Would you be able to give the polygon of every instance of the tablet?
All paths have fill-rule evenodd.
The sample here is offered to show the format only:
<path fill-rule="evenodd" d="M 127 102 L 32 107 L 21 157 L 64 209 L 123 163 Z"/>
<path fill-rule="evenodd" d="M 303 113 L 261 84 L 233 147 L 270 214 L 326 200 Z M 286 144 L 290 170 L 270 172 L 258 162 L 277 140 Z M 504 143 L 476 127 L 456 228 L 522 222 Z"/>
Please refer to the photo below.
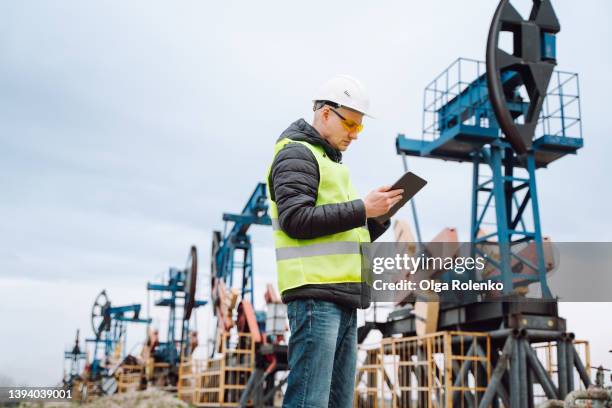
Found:
<path fill-rule="evenodd" d="M 401 200 L 397 203 L 385 214 L 374 218 L 377 222 L 382 224 L 388 220 L 402 207 L 419 191 L 427 184 L 427 181 L 423 179 L 411 172 L 407 172 L 398 180 L 393 184 L 390 190 L 400 189 L 404 190 Z"/>

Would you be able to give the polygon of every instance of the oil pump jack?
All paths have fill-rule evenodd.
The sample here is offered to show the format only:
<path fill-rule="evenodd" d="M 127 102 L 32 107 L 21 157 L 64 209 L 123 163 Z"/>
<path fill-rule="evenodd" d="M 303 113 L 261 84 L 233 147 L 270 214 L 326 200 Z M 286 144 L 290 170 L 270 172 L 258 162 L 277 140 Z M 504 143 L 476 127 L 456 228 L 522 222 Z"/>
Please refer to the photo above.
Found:
<path fill-rule="evenodd" d="M 485 332 L 491 340 L 491 363 L 494 368 L 490 380 L 464 401 L 479 401 L 480 408 L 501 402 L 512 408 L 533 408 L 534 383 L 541 387 L 547 398 L 559 400 L 575 389 L 575 373 L 586 389 L 591 383 L 584 366 L 574 347 L 572 333 L 567 332 L 565 319 L 559 316 L 557 302 L 548 286 L 545 241 L 542 234 L 536 180 L 536 172 L 569 155 L 574 155 L 583 145 L 581 126 L 578 74 L 556 70 L 556 35 L 561 28 L 550 0 L 535 0 L 528 18 L 523 18 L 509 0 L 501 0 L 494 14 L 488 36 L 485 62 L 460 58 L 435 78 L 425 89 L 422 137 L 412 139 L 400 133 L 395 140 L 398 155 L 470 163 L 472 167 L 471 224 L 469 254 L 486 256 L 490 273 L 485 276 L 470 273 L 462 275 L 473 280 L 503 282 L 503 293 L 471 292 L 466 296 L 439 303 L 439 312 L 433 331 L 460 331 Z M 418 318 L 413 308 L 398 305 L 385 322 L 368 322 L 358 330 L 362 342 L 370 330 L 378 329 L 384 337 L 417 335 Z M 536 357 L 532 344 L 553 341 L 556 345 L 558 368 L 554 376 L 546 371 Z M 482 379 L 482 367 L 464 365 L 459 372 L 464 379 L 469 375 Z M 525 299 L 524 294 L 528 285 L 536 285 L 539 299 Z M 430 277 L 443 282 L 457 275 L 453 270 Z M 447 231 L 433 240 L 445 245 L 454 240 Z M 428 252 L 428 244 L 419 243 L 416 255 Z M 492 216 L 494 221 L 485 229 L 484 216 Z M 502 38 L 511 38 L 510 50 L 500 42 Z M 525 249 L 529 250 L 530 257 L 522 256 Z"/>

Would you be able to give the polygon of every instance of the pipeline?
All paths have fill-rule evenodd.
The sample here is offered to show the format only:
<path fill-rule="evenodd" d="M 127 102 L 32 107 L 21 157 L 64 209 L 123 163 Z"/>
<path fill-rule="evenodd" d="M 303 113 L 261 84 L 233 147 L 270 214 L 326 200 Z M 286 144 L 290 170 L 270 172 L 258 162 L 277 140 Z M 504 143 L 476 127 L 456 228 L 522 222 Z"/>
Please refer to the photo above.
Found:
<path fill-rule="evenodd" d="M 563 408 L 564 406 L 564 401 L 558 400 L 548 400 L 537 406 L 537 408 Z"/>
<path fill-rule="evenodd" d="M 574 403 L 579 399 L 585 399 L 601 401 L 612 401 L 612 392 L 601 388 L 592 388 L 587 390 L 578 390 L 570 392 L 566 397 L 564 403 L 564 408 L 575 408 L 578 406 Z"/>
<path fill-rule="evenodd" d="M 583 408 L 583 406 L 575 404 L 577 400 L 594 400 L 603 402 L 607 401 L 612 403 L 612 390 L 608 390 L 600 388 L 591 388 L 587 390 L 578 390 L 570 392 L 566 397 L 564 401 L 558 400 L 549 400 L 542 403 L 536 408 Z"/>

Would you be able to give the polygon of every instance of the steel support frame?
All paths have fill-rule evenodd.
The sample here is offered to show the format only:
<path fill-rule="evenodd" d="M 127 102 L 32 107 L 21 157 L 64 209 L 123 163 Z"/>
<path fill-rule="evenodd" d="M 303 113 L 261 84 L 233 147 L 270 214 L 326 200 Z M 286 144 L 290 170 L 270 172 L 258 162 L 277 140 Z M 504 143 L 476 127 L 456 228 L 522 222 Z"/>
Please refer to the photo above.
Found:
<path fill-rule="evenodd" d="M 590 387 L 590 380 L 584 371 L 584 366 L 573 345 L 573 335 L 564 332 L 528 330 L 515 330 L 510 332 L 503 342 L 494 370 L 486 390 L 478 408 L 485 408 L 498 405 L 501 399 L 502 404 L 508 408 L 534 408 L 533 393 L 534 384 L 539 384 L 549 400 L 563 400 L 574 388 L 574 369 L 576 369 L 585 388 Z M 541 363 L 532 347 L 531 342 L 554 341 L 557 345 L 557 358 L 558 364 L 557 381 L 559 387 L 555 386 L 552 378 Z M 507 379 L 505 386 L 503 379 Z"/>
<path fill-rule="evenodd" d="M 519 277 L 528 281 L 539 282 L 543 298 L 552 298 L 546 279 L 546 272 L 535 177 L 535 158 L 532 151 L 525 156 L 527 177 L 518 177 L 513 174 L 515 157 L 505 142 L 497 141 L 489 146 L 473 152 L 472 202 L 471 219 L 471 240 L 474 244 L 472 249 L 473 255 L 485 255 L 482 246 L 493 243 L 499 247 L 500 260 L 496 261 L 489 258 L 486 260 L 500 270 L 500 276 L 490 278 L 504 283 L 504 294 L 511 294 L 514 290 L 514 278 Z M 535 245 L 537 261 L 535 265 L 513 253 L 511 246 L 521 242 Z M 496 229 L 479 238 L 478 234 L 488 210 L 495 211 Z M 532 275 L 517 274 L 513 272 L 511 267 L 513 258 L 536 273 Z M 491 177 L 481 183 L 480 176 L 480 164 L 488 165 L 491 170 Z M 531 202 L 531 215 L 530 220 L 524 211 Z M 487 196 L 483 205 L 481 202 L 481 196 Z M 527 225 L 534 225 L 532 230 L 527 230 Z M 521 229 L 516 229 L 520 223 Z"/>
<path fill-rule="evenodd" d="M 226 259 L 222 262 L 223 268 L 221 275 L 226 283 L 230 288 L 234 287 L 234 273 L 237 269 L 241 277 L 241 299 L 245 299 L 247 295 L 252 305 L 254 302 L 253 277 L 252 247 L 249 234 L 241 237 L 239 242 L 234 243 L 229 241 L 223 249 Z M 236 262 L 235 256 L 240 256 L 239 251 L 242 251 L 242 261 Z"/>
<path fill-rule="evenodd" d="M 241 270 L 241 299 L 249 297 L 251 304 L 254 304 L 254 294 L 252 248 L 250 236 L 248 232 L 251 225 L 272 225 L 271 219 L 268 213 L 266 183 L 258 183 L 251 196 L 240 214 L 223 213 L 225 224 L 221 242 L 217 253 L 212 255 L 216 258 L 219 269 L 215 271 L 216 277 L 224 281 L 229 288 L 233 287 L 233 276 L 236 269 Z M 241 262 L 236 262 L 235 257 L 238 250 L 243 252 Z M 233 226 L 228 232 L 228 222 L 233 222 Z"/>
<path fill-rule="evenodd" d="M 160 284 L 147 283 L 147 291 L 154 291 L 162 293 L 162 298 L 156 304 L 156 306 L 165 307 L 169 307 L 168 333 L 167 333 L 166 342 L 161 342 L 159 345 L 165 347 L 165 361 L 174 367 L 180 360 L 182 351 L 188 346 L 189 337 L 188 332 L 189 325 L 187 320 L 182 321 L 180 345 L 177 351 L 177 342 L 176 323 L 178 299 L 184 299 L 185 283 L 186 276 L 185 272 L 177 268 L 171 267 L 168 273 L 168 282 Z M 166 296 L 164 292 L 169 292 Z"/>

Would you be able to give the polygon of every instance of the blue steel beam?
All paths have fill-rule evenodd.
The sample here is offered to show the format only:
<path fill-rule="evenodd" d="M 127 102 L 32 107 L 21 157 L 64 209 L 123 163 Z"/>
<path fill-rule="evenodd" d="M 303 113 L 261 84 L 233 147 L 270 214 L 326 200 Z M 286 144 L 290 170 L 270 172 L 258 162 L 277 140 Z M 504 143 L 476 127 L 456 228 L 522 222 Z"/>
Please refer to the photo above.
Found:
<path fill-rule="evenodd" d="M 241 298 L 250 295 L 250 301 L 254 303 L 253 284 L 252 249 L 250 236 L 248 232 L 251 225 L 271 225 L 271 219 L 268 213 L 267 195 L 265 183 L 258 183 L 240 214 L 223 213 L 223 218 L 225 222 L 233 222 L 232 228 L 227 233 L 227 227 L 222 236 L 218 246 L 212 255 L 215 259 L 216 271 L 213 271 L 217 279 L 224 281 L 229 288 L 233 287 L 233 274 L 236 269 L 241 270 Z M 234 260 L 237 250 L 243 251 L 241 261 Z"/>

